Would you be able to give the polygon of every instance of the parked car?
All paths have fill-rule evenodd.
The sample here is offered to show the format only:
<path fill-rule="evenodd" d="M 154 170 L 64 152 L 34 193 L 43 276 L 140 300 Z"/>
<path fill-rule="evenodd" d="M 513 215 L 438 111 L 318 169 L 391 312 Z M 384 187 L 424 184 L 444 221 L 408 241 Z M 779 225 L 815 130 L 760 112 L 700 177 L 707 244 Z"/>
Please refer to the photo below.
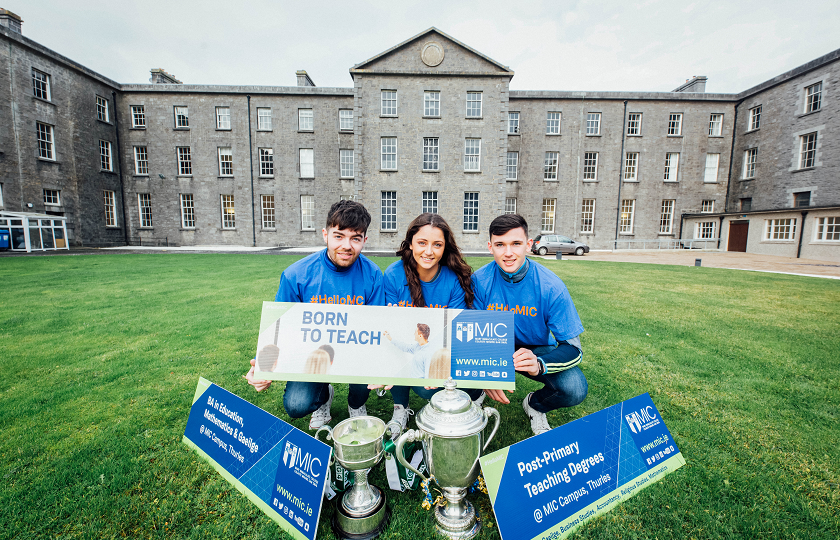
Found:
<path fill-rule="evenodd" d="M 544 255 L 550 252 L 573 253 L 580 256 L 590 251 L 589 246 L 584 243 L 575 241 L 568 237 L 560 235 L 538 235 L 534 240 L 531 250 L 534 254 Z"/>

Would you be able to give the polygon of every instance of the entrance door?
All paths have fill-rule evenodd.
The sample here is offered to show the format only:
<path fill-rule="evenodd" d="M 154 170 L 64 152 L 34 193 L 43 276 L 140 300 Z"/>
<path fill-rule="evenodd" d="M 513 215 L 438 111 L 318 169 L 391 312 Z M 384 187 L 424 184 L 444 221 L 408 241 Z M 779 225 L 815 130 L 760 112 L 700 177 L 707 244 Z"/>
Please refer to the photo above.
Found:
<path fill-rule="evenodd" d="M 742 252 L 747 252 L 747 243 L 749 223 L 748 221 L 734 222 L 735 221 L 729 223 L 729 234 L 727 251 Z"/>

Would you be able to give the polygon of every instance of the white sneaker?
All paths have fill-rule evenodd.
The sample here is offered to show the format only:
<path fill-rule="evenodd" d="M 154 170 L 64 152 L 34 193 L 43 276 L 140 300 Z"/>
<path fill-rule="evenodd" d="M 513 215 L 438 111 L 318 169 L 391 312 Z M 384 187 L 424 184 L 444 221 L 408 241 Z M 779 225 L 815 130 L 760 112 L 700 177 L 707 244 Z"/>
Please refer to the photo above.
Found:
<path fill-rule="evenodd" d="M 394 426 L 390 426 L 391 437 L 394 439 L 399 436 L 406 426 L 410 415 L 414 414 L 413 410 L 406 408 L 400 404 L 395 404 L 391 422 L 396 422 L 401 426 L 398 432 Z"/>
<path fill-rule="evenodd" d="M 474 402 L 474 403 L 480 407 L 481 407 L 486 397 L 486 392 L 482 391 L 479 397 L 472 401 Z"/>
<path fill-rule="evenodd" d="M 348 405 L 349 417 L 352 418 L 360 416 L 367 416 L 366 404 L 362 406 L 356 409 L 353 408 Z"/>
<path fill-rule="evenodd" d="M 330 409 L 333 400 L 334 392 L 332 385 L 328 385 L 329 396 L 327 402 L 325 403 L 314 412 L 312 414 L 309 425 L 309 429 L 312 430 L 318 429 L 331 421 Z"/>
<path fill-rule="evenodd" d="M 532 430 L 535 436 L 551 430 L 551 428 L 547 420 L 546 414 L 537 411 L 530 407 L 529 401 L 533 393 L 529 393 L 523 401 L 523 408 L 530 421 Z"/>

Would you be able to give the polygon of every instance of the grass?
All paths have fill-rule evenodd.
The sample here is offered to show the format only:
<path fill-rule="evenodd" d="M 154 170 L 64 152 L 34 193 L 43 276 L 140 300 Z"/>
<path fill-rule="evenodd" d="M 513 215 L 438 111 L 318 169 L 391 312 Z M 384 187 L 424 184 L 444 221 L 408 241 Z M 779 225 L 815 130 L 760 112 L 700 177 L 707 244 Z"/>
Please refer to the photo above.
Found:
<path fill-rule="evenodd" d="M 262 300 L 272 299 L 282 271 L 296 256 L 155 254 L 4 258 L 0 264 L 0 422 L 0 538 L 282 538 L 283 532 L 180 441 L 197 381 L 201 375 L 284 419 L 280 385 L 257 395 L 241 378 L 254 351 Z M 549 413 L 551 425 L 559 425 L 641 393 L 650 392 L 687 461 L 686 466 L 579 530 L 574 538 L 770 538 L 835 539 L 840 536 L 840 358 L 840 284 L 832 280 L 717 269 L 579 261 L 546 262 L 569 286 L 585 326 L 583 367 L 591 392 L 581 407 Z M 432 516 L 420 508 L 421 494 L 386 492 L 395 516 L 383 539 L 433 538 Z M 535 385 L 521 377 L 510 406 L 499 406 L 503 424 L 489 450 L 500 449 L 530 435 L 519 402 Z M 480 539 L 498 539 L 487 497 L 472 497 L 486 521 Z M 368 410 L 388 419 L 391 398 L 370 397 Z M 328 525 L 333 508 L 327 503 L 322 514 L 319 538 L 335 538 Z M 335 401 L 333 423 L 346 417 L 346 389 Z M 387 487 L 383 465 L 371 474 L 373 483 Z M 373 259 L 384 268 L 394 259 Z M 291 422 L 305 431 L 306 419 Z M 490 259 L 472 259 L 475 268 Z"/>

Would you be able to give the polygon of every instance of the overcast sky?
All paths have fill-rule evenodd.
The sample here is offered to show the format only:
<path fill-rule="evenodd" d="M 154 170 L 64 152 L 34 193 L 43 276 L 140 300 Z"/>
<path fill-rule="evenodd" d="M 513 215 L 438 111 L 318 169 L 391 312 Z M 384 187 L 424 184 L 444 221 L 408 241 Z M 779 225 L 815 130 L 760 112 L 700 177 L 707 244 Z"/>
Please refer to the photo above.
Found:
<path fill-rule="evenodd" d="M 352 87 L 349 68 L 433 26 L 516 71 L 510 88 L 521 90 L 581 90 L 670 91 L 695 74 L 708 76 L 707 92 L 739 92 L 840 47 L 840 3 L 836 0 L 813 0 L 803 3 L 786 0 L 707 2 L 654 0 L 622 1 L 438 0 L 377 2 L 372 0 L 219 2 L 214 0 L 5 0 L 0 6 L 22 16 L 24 35 L 120 83 L 148 83 L 150 68 L 163 68 L 185 83 L 210 84 L 296 85 L 295 70 L 305 69 L 318 86 Z"/>

